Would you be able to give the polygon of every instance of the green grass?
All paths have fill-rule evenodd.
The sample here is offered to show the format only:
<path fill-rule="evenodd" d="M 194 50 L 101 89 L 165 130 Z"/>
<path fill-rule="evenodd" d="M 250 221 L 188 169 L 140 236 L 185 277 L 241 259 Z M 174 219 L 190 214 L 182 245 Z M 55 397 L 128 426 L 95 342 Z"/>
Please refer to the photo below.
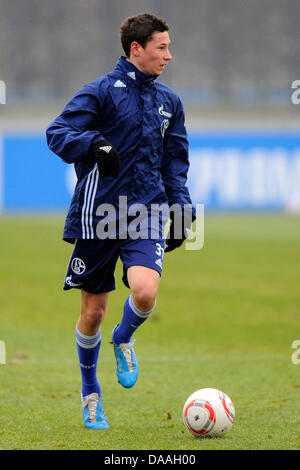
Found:
<path fill-rule="evenodd" d="M 292 363 L 292 342 L 300 337 L 299 323 L 300 317 L 300 218 L 292 215 L 253 214 L 245 215 L 210 215 L 205 216 L 205 244 L 201 251 L 187 251 L 180 249 L 165 255 L 163 272 L 156 310 L 136 334 L 136 351 L 140 366 L 140 376 L 135 388 L 126 391 L 116 382 L 115 363 L 110 338 L 112 328 L 119 320 L 124 302 L 129 292 L 121 283 L 121 264 L 116 265 L 117 290 L 111 294 L 108 313 L 102 328 L 102 341 L 99 369 L 106 413 L 110 422 L 110 429 L 103 431 L 86 430 L 83 426 L 80 405 L 80 375 L 76 354 L 74 330 L 79 311 L 79 290 L 64 292 L 62 286 L 72 246 L 61 241 L 64 219 L 60 217 L 4 217 L 0 219 L 1 246 L 0 295 L 0 339 L 6 342 L 7 365 L 0 365 L 0 449 L 117 449 L 174 450 L 185 449 L 300 449 L 300 366 Z M 236 421 L 231 431 L 221 439 L 195 439 L 184 427 L 181 416 L 183 404 L 192 392 L 203 387 L 216 387 L 228 394 L 236 406 Z"/>

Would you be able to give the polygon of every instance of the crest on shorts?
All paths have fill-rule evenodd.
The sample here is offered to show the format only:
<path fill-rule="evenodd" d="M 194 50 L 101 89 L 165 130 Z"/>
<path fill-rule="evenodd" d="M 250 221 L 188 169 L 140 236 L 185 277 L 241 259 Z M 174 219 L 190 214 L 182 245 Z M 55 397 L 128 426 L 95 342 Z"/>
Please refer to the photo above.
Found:
<path fill-rule="evenodd" d="M 71 267 L 72 271 L 76 274 L 83 274 L 86 269 L 85 263 L 84 263 L 82 259 L 76 257 L 72 260 Z"/>

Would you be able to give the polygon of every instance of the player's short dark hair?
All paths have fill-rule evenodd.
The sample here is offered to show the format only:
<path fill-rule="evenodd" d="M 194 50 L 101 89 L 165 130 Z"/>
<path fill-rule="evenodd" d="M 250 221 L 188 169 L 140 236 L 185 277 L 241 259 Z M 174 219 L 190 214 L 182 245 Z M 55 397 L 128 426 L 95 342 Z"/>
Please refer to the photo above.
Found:
<path fill-rule="evenodd" d="M 147 13 L 143 13 L 138 15 L 129 17 L 125 19 L 122 23 L 120 27 L 120 31 L 121 43 L 124 51 L 127 57 L 131 56 L 130 55 L 130 49 L 132 42 L 137 41 L 144 49 L 148 41 L 149 42 L 152 38 L 152 37 L 155 32 L 160 32 L 169 31 L 169 26 L 165 21 L 158 17 L 152 14 Z"/>

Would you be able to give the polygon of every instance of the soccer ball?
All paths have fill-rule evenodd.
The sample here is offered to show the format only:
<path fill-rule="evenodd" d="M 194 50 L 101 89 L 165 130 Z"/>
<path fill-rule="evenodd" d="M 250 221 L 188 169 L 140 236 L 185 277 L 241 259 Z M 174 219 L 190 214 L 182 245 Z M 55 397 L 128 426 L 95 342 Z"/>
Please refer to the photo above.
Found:
<path fill-rule="evenodd" d="M 235 419 L 235 408 L 230 398 L 222 391 L 212 388 L 204 388 L 198 390 L 189 396 L 184 405 L 183 410 L 183 420 L 185 425 L 190 432 L 197 437 L 204 437 L 208 436 L 213 437 L 220 437 L 224 435 L 230 430 Z"/>

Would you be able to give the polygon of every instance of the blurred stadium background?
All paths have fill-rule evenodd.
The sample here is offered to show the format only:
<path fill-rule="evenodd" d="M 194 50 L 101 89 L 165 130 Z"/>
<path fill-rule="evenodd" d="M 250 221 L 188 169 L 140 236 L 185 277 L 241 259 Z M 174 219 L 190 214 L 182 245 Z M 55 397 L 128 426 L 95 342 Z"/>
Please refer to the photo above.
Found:
<path fill-rule="evenodd" d="M 122 53 L 119 38 L 119 24 L 127 16 L 147 11 L 160 15 L 170 24 L 173 60 L 161 79 L 177 91 L 185 105 L 187 127 L 190 139 L 191 167 L 189 184 L 194 202 L 205 203 L 205 210 L 300 210 L 300 165 L 299 108 L 291 102 L 292 82 L 300 78 L 300 32 L 299 28 L 300 4 L 298 0 L 203 0 L 182 2 L 178 0 L 63 0 L 48 2 L 33 0 L 0 0 L 0 78 L 6 87 L 5 104 L 0 104 L 0 211 L 4 213 L 12 211 L 63 211 L 68 207 L 74 183 L 74 171 L 48 150 L 45 140 L 45 128 L 60 112 L 65 103 L 82 85 L 111 70 Z"/>

